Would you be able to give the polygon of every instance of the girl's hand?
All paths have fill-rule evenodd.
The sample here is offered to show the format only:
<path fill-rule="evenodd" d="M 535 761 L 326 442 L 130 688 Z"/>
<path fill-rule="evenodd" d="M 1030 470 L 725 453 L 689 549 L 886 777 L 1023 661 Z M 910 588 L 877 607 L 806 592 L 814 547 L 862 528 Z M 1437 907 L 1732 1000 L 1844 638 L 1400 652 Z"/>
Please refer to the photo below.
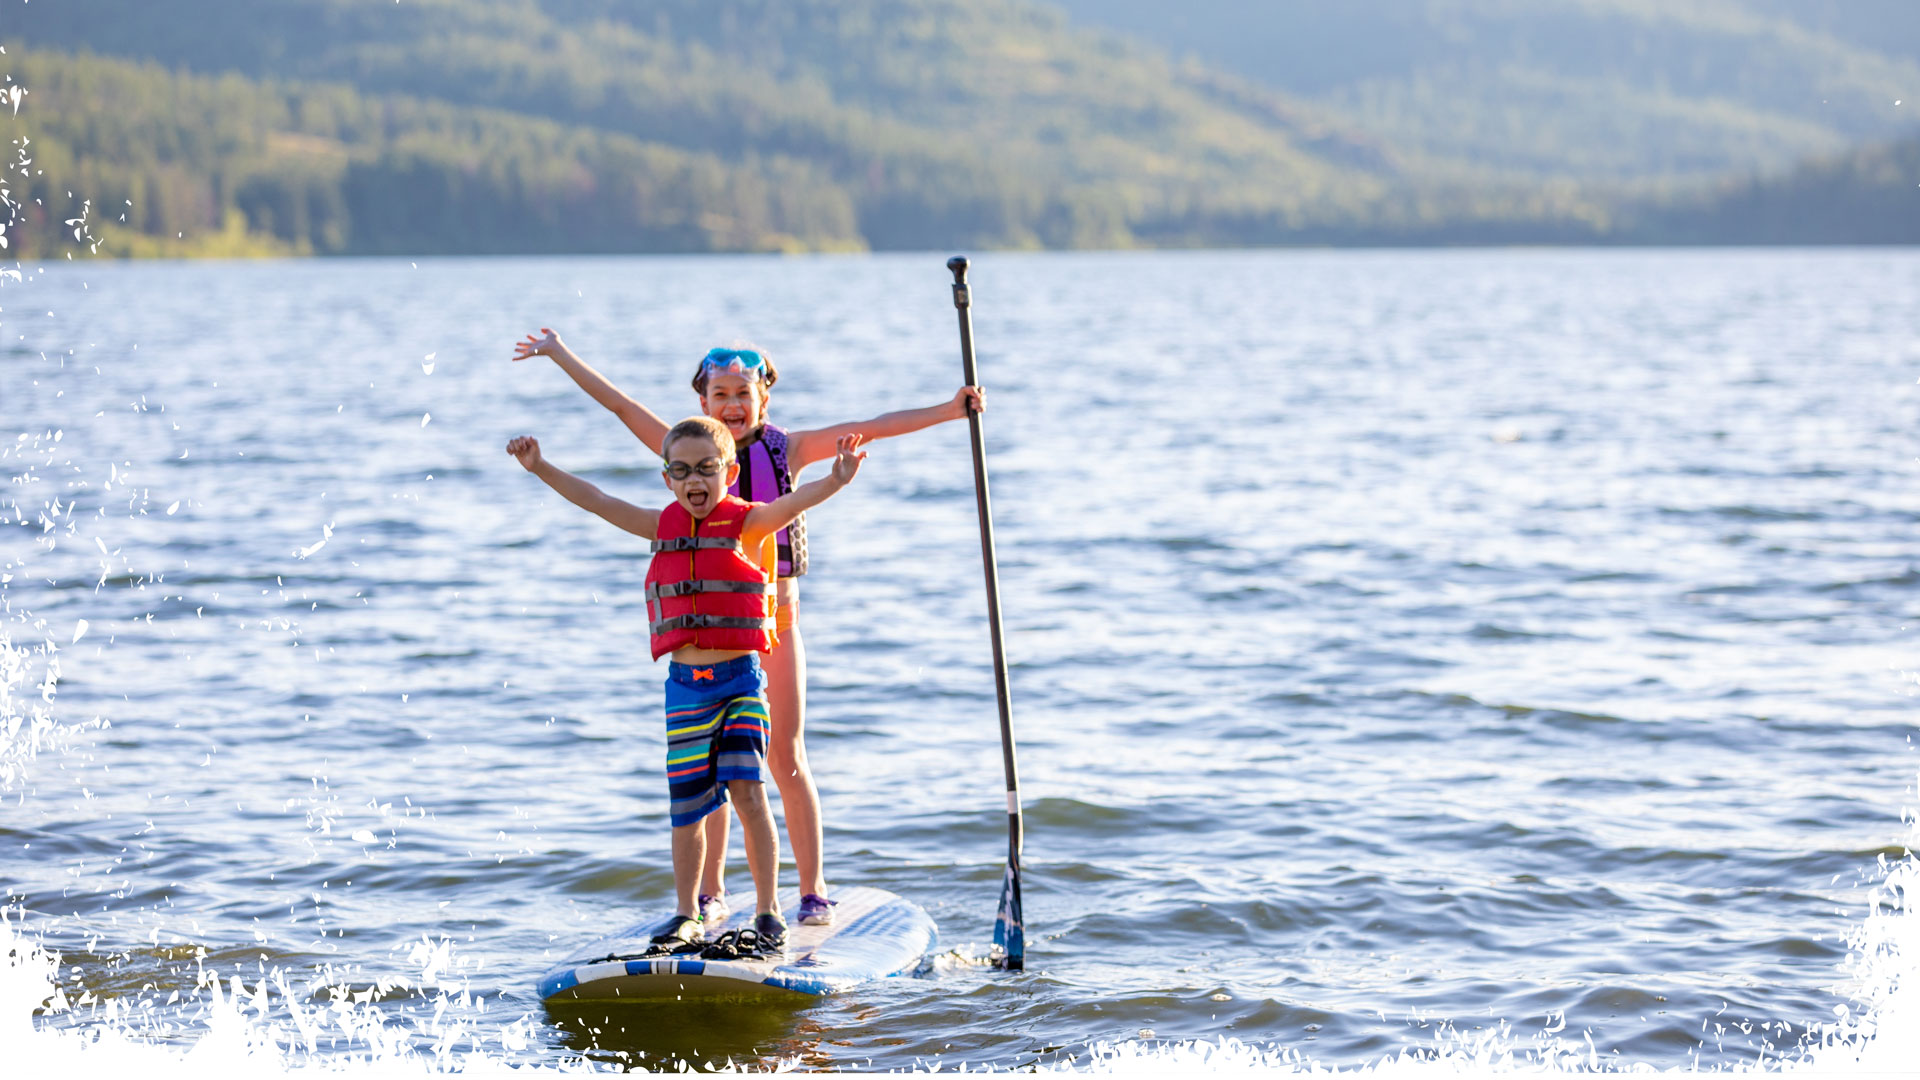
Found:
<path fill-rule="evenodd" d="M 865 451 L 857 450 L 863 441 L 862 436 L 856 433 L 841 436 L 837 441 L 838 452 L 832 468 L 832 476 L 842 487 L 853 479 L 867 455 Z"/>
<path fill-rule="evenodd" d="M 515 344 L 513 360 L 517 361 L 536 356 L 544 356 L 555 358 L 557 353 L 566 349 L 556 333 L 548 328 L 541 328 L 541 336 L 529 334 L 526 340 Z"/>
<path fill-rule="evenodd" d="M 516 458 L 527 471 L 534 472 L 543 461 L 537 438 L 529 436 L 521 436 L 513 439 L 506 445 L 507 452 Z"/>
<path fill-rule="evenodd" d="M 955 410 L 957 418 L 965 418 L 972 412 L 984 412 L 984 390 L 977 386 L 963 386 L 955 394 L 951 403 Z"/>

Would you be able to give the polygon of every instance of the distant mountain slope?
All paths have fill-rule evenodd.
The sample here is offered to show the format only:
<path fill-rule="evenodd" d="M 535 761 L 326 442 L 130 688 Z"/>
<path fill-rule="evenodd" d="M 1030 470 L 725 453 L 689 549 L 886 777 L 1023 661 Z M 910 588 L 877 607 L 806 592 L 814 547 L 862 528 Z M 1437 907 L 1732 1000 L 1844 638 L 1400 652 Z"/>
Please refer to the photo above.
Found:
<path fill-rule="evenodd" d="M 65 0 L 13 7 L 5 30 L 31 48 L 83 49 L 200 73 L 347 83 L 364 95 L 391 95 L 510 112 L 701 154 L 745 167 L 768 155 L 804 163 L 835 182 L 853 203 L 859 235 L 872 246 L 1125 246 L 1144 236 L 1233 243 L 1250 222 L 1271 235 L 1303 224 L 1347 229 L 1378 217 L 1401 178 L 1393 154 L 1275 92 L 1207 73 L 1179 70 L 1152 51 L 1072 27 L 1051 11 L 1011 0 L 661 0 L 646 4 L 599 0 L 218 0 L 157 4 L 146 0 Z"/>
<path fill-rule="evenodd" d="M 1920 6 L 1909 0 L 1322 0 L 1256 5 L 1236 0 L 1051 0 L 1079 21 L 1128 33 L 1330 109 L 1345 125 L 1402 149 L 1535 176 L 1603 180 L 1679 179 L 1776 167 L 1808 155 L 1837 153 L 1862 138 L 1883 138 L 1912 127 L 1920 81 Z"/>
<path fill-rule="evenodd" d="M 1740 7 L 1760 14 L 1772 16 L 1874 53 L 1905 60 L 1920 60 L 1920 16 L 1911 0 L 1738 0 Z"/>
<path fill-rule="evenodd" d="M 1837 156 L 1807 161 L 1784 173 L 1727 182 L 1704 194 L 1629 209 L 1618 223 L 1612 239 L 1627 242 L 1678 244 L 1920 244 L 1920 137 L 1861 147 Z"/>
<path fill-rule="evenodd" d="M 1737 206 L 1774 214 L 1770 200 L 1868 190 L 1854 173 L 1828 175 L 1861 134 L 1896 132 L 1913 59 L 1893 47 L 1915 20 L 1884 0 L 1811 8 L 1799 23 L 1786 0 L 1346 0 L 1314 8 L 1186 0 L 1174 7 L 1106 0 L 1109 19 L 1177 30 L 1249 67 L 1174 59 L 1140 39 L 1075 25 L 1054 9 L 1016 0 L 3 0 L 1 73 L 29 91 L 17 116 L 0 111 L 9 140 L 32 139 L 25 219 L 9 226 L 11 253 L 53 250 L 79 213 L 111 252 L 494 252 L 1644 241 L 1741 239 Z M 1801 183 L 1777 178 L 1793 162 L 1812 158 Z M 1872 218 L 1847 218 L 1848 237 L 1872 232 Z"/>

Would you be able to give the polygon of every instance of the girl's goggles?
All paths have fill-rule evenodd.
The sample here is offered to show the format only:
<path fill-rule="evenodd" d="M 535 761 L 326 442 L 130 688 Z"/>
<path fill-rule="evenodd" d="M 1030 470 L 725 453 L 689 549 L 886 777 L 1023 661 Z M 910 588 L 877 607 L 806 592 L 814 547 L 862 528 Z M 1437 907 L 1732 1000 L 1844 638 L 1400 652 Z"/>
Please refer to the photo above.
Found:
<path fill-rule="evenodd" d="M 702 373 L 708 376 L 729 375 L 741 377 L 749 381 L 760 381 L 766 378 L 766 363 L 764 357 L 756 351 L 748 349 L 728 349 L 716 348 L 709 351 L 701 362 Z"/>

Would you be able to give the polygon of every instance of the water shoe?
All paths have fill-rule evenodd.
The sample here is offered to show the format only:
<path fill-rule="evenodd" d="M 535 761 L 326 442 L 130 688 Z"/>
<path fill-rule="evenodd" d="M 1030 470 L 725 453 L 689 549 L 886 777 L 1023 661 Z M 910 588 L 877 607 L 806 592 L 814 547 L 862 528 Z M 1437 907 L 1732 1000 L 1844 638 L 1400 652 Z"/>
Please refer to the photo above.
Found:
<path fill-rule="evenodd" d="M 832 906 L 837 902 L 816 894 L 805 894 L 801 899 L 798 920 L 803 925 L 824 926 L 833 924 Z"/>
<path fill-rule="evenodd" d="M 785 952 L 788 927 L 784 919 L 777 913 L 762 913 L 756 916 L 754 931 L 757 937 L 757 946 L 762 955 L 779 955 Z"/>
<path fill-rule="evenodd" d="M 677 915 L 663 932 L 652 937 L 646 954 L 652 956 L 676 954 L 698 951 L 704 946 L 700 921 L 690 917 Z"/>
<path fill-rule="evenodd" d="M 698 905 L 703 925 L 708 928 L 715 928 L 725 923 L 731 914 L 725 892 L 714 895 L 700 894 L 698 901 Z"/>

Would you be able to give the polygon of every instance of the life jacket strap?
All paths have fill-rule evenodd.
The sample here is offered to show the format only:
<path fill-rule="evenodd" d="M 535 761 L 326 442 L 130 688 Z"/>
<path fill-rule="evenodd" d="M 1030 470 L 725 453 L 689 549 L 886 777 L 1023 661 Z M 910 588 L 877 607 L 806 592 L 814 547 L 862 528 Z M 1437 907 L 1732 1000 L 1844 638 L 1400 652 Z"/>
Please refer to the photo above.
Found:
<path fill-rule="evenodd" d="M 774 595 L 776 587 L 772 582 L 737 581 L 727 580 L 700 580 L 696 579 L 663 584 L 650 584 L 646 586 L 645 595 L 647 600 L 652 600 L 704 593 L 728 593 Z"/>
<path fill-rule="evenodd" d="M 771 617 L 762 618 L 700 614 L 675 616 L 650 623 L 650 634 L 657 636 L 671 631 L 683 629 L 742 629 L 776 631 L 775 620 Z"/>
<path fill-rule="evenodd" d="M 737 538 L 687 536 L 652 540 L 652 552 L 659 553 L 698 550 L 740 550 L 741 546 Z"/>

